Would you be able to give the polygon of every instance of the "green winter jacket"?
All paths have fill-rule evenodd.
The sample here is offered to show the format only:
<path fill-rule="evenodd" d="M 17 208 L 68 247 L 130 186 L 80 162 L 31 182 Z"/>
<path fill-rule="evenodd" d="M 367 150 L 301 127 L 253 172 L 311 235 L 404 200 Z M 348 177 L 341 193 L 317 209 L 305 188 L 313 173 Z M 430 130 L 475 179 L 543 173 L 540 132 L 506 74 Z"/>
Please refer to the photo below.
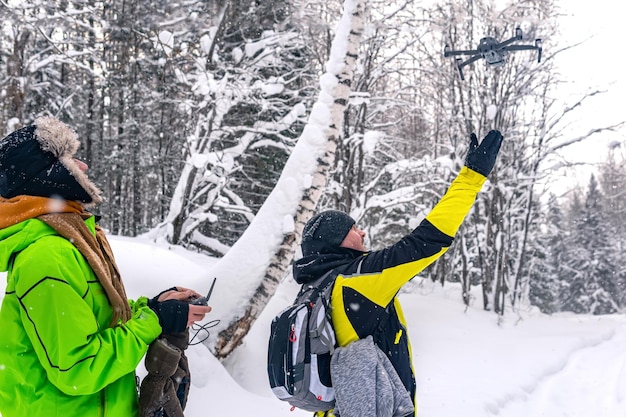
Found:
<path fill-rule="evenodd" d="M 4 417 L 132 417 L 137 415 L 137 397 L 135 370 L 147 350 L 148 346 L 161 332 L 157 315 L 146 306 L 147 299 L 143 298 L 131 303 L 133 314 L 130 320 L 113 328 L 109 327 L 112 316 L 112 309 L 104 290 L 85 259 L 74 245 L 38 219 L 30 219 L 0 231 L 0 271 L 8 271 L 6 291 L 0 311 L 0 414 Z M 85 221 L 91 231 L 95 233 L 95 221 L 93 216 Z"/>

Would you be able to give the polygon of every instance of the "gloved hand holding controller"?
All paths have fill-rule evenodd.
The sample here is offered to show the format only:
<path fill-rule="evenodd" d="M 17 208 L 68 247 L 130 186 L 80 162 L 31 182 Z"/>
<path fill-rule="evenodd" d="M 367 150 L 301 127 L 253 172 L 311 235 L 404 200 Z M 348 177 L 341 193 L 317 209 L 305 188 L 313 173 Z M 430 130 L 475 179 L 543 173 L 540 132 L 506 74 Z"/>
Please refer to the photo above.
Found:
<path fill-rule="evenodd" d="M 180 287 L 174 287 L 162 292 L 148 301 L 148 305 L 158 316 L 164 334 L 173 334 L 182 332 L 194 323 L 203 319 L 207 313 L 211 311 L 211 307 L 207 305 L 190 305 L 188 301 L 201 297 L 200 294 L 192 290 Z"/>
<path fill-rule="evenodd" d="M 206 297 L 192 297 L 190 303 L 194 305 L 200 305 L 207 306 L 213 290 L 214 286 L 215 286 L 216 278 L 214 278 L 211 286 Z"/>
<path fill-rule="evenodd" d="M 491 130 L 484 138 L 480 144 L 478 144 L 478 139 L 474 133 L 471 134 L 470 139 L 469 149 L 466 157 L 465 164 L 467 167 L 487 177 L 492 170 L 495 164 L 497 155 L 499 151 L 503 138 L 502 134 L 496 130 Z"/>

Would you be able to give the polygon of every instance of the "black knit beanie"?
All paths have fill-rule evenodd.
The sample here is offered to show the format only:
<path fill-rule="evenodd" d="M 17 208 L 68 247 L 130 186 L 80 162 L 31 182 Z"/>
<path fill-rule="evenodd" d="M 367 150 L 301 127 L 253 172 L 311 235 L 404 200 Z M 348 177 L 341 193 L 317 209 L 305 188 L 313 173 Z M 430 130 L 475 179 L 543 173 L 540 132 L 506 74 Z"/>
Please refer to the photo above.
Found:
<path fill-rule="evenodd" d="M 73 201 L 78 201 L 86 205 L 98 204 L 102 201 L 99 190 L 78 167 L 73 161 L 73 157 L 80 145 L 76 133 L 63 123 L 51 117 L 42 117 L 35 120 L 34 124 L 13 132 L 0 141 L 0 197 L 9 198 L 24 195 L 60 198 Z"/>
<path fill-rule="evenodd" d="M 332 253 L 343 241 L 355 222 L 349 215 L 343 212 L 335 210 L 329 210 L 320 213 L 311 218 L 306 224 L 303 230 L 302 241 L 301 246 L 303 255 L 306 256 L 316 253 Z"/>

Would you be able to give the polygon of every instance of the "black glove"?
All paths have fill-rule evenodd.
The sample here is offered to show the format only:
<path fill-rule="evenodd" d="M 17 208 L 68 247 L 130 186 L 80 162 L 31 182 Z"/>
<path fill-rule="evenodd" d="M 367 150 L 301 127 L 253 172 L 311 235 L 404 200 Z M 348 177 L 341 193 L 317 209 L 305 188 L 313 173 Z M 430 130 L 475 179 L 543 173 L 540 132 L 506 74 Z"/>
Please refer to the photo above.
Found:
<path fill-rule="evenodd" d="M 157 315 L 164 334 L 171 334 L 183 332 L 187 327 L 189 308 L 189 304 L 181 301 L 172 299 L 161 302 L 156 301 L 153 299 L 148 302 L 148 305 Z"/>
<path fill-rule="evenodd" d="M 500 148 L 503 138 L 502 134 L 496 130 L 491 130 L 479 145 L 476 135 L 472 132 L 470 139 L 469 149 L 466 157 L 465 164 L 467 167 L 487 177 L 495 165 L 496 158 Z"/>
<path fill-rule="evenodd" d="M 152 308 L 153 307 L 149 304 L 153 303 L 153 304 L 158 302 L 158 298 L 163 294 L 169 291 L 177 291 L 177 287 L 172 287 L 162 291 L 154 297 L 148 301 L 149 306 Z"/>

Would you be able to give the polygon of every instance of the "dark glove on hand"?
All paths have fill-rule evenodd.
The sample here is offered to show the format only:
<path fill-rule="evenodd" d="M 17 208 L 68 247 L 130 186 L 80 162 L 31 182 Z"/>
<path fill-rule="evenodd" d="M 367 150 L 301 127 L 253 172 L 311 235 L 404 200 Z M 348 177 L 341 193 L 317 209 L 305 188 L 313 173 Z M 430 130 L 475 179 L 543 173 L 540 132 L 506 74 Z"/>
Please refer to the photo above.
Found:
<path fill-rule="evenodd" d="M 164 334 L 173 334 L 185 331 L 187 326 L 189 310 L 189 304 L 181 301 L 172 299 L 161 302 L 154 302 L 153 299 L 147 304 L 157 315 Z"/>
<path fill-rule="evenodd" d="M 148 306 L 151 308 L 156 305 L 159 301 L 158 300 L 161 295 L 169 291 L 177 291 L 177 287 L 172 287 L 162 291 L 154 297 L 148 301 Z"/>
<path fill-rule="evenodd" d="M 500 148 L 503 138 L 502 134 L 496 130 L 491 130 L 485 137 L 479 145 L 476 135 L 472 132 L 470 139 L 469 149 L 466 157 L 465 164 L 467 167 L 487 177 L 495 165 L 496 158 Z"/>

